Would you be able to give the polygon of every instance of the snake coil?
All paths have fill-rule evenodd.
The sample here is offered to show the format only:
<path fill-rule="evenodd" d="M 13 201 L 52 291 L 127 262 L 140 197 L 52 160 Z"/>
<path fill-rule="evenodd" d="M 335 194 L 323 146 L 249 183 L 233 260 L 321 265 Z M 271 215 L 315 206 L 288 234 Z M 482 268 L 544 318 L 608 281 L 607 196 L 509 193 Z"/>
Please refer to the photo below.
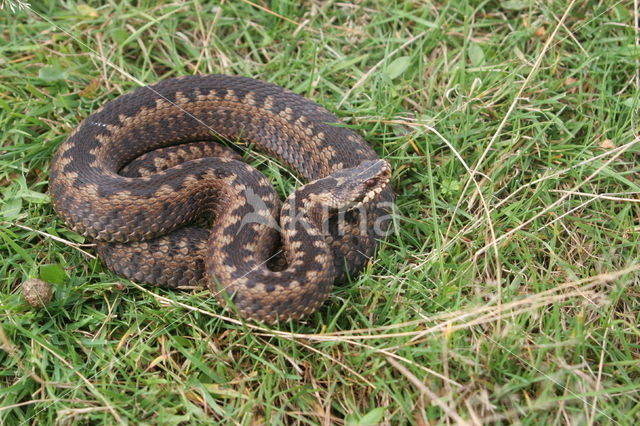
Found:
<path fill-rule="evenodd" d="M 314 311 L 326 299 L 333 283 L 358 273 L 373 253 L 377 240 L 389 225 L 388 216 L 393 194 L 389 185 L 390 169 L 358 134 L 343 126 L 335 116 L 313 102 L 280 87 L 244 77 L 209 75 L 167 79 L 116 98 L 85 119 L 58 148 L 51 166 L 50 189 L 55 210 L 72 229 L 95 240 L 100 257 L 110 270 L 133 280 L 169 287 L 193 285 L 205 280 L 221 304 L 231 299 L 243 317 L 268 322 L 299 318 Z M 258 170 L 244 163 L 235 151 L 210 141 L 221 140 L 252 144 L 259 151 L 276 158 L 309 182 L 289 195 L 282 208 L 274 188 Z M 197 218 L 207 214 L 215 216 L 210 229 L 204 227 Z"/>

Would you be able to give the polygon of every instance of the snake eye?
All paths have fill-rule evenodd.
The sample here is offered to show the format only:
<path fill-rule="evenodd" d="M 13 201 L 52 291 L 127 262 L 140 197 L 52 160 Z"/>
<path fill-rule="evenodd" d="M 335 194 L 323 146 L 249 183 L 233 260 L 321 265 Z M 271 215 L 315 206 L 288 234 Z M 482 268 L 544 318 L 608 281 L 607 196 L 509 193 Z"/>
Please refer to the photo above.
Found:
<path fill-rule="evenodd" d="M 370 188 L 376 186 L 377 182 L 377 180 L 373 178 L 371 178 L 364 182 L 364 184 L 365 186 Z"/>

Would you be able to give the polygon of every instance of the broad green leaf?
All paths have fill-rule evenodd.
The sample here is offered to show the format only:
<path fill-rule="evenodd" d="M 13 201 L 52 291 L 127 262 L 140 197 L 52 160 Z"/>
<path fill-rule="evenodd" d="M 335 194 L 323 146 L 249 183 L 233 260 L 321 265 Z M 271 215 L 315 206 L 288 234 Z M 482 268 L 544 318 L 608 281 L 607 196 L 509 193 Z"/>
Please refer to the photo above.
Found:
<path fill-rule="evenodd" d="M 411 61 L 409 56 L 402 56 L 397 58 L 388 65 L 384 73 L 392 80 L 398 77 L 406 71 L 409 66 Z"/>
<path fill-rule="evenodd" d="M 17 197 L 6 200 L 0 212 L 0 216 L 6 220 L 12 220 L 16 219 L 21 215 L 22 209 L 22 199 Z"/>
<path fill-rule="evenodd" d="M 38 77 L 43 80 L 52 82 L 64 80 L 67 78 L 67 73 L 61 68 L 57 66 L 45 66 L 39 70 Z"/>
<path fill-rule="evenodd" d="M 485 56 L 483 50 L 479 44 L 473 42 L 469 44 L 468 52 L 469 58 L 473 66 L 479 66 L 483 64 Z"/>
<path fill-rule="evenodd" d="M 380 424 L 384 416 L 385 411 L 385 407 L 379 407 L 372 410 L 366 414 L 360 419 L 359 423 L 362 425 L 373 425 Z"/>
<path fill-rule="evenodd" d="M 510 10 L 522 10 L 528 7 L 529 6 L 528 2 L 521 0 L 506 0 L 508 1 L 503 1 L 501 4 L 502 8 Z"/>
<path fill-rule="evenodd" d="M 67 275 L 63 268 L 58 264 L 46 264 L 40 266 L 39 271 L 39 277 L 43 280 L 51 283 L 58 284 L 63 284 L 67 279 Z"/>
<path fill-rule="evenodd" d="M 116 43 L 120 45 L 122 45 L 129 37 L 129 32 L 126 30 L 122 28 L 115 28 L 110 31 L 111 36 Z"/>
<path fill-rule="evenodd" d="M 385 411 L 385 407 L 379 407 L 370 411 L 366 414 L 358 419 L 357 416 L 352 414 L 345 419 L 347 426 L 367 426 L 380 424 L 384 416 Z"/>

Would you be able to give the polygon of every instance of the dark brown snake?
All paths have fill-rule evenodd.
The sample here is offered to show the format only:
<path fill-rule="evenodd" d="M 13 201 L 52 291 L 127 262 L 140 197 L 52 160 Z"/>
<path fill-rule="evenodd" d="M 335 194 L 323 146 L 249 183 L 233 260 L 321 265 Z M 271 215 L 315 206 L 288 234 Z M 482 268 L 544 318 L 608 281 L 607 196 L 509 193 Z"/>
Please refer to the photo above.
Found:
<path fill-rule="evenodd" d="M 244 318 L 268 322 L 299 318 L 316 310 L 326 299 L 334 282 L 359 273 L 373 253 L 377 241 L 390 224 L 389 215 L 393 194 L 389 184 L 390 168 L 357 133 L 343 126 L 335 116 L 313 102 L 280 87 L 244 77 L 209 75 L 168 79 L 116 98 L 85 119 L 59 148 L 51 165 L 50 190 L 55 210 L 72 229 L 97 241 L 98 255 L 109 269 L 132 280 L 170 287 L 189 286 L 205 280 L 223 306 L 230 300 Z M 237 152 L 211 141 L 222 140 L 250 145 L 282 162 L 309 182 L 291 194 L 282 207 L 274 188 L 259 171 L 241 161 Z M 208 230 L 194 220 L 207 214 L 215 216 Z"/>

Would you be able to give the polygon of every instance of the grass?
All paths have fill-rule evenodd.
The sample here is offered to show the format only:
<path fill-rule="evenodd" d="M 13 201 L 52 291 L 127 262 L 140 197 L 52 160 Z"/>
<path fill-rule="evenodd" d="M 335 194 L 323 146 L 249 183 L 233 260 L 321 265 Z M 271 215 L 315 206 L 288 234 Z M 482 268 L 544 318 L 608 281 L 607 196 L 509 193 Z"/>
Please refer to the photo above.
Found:
<path fill-rule="evenodd" d="M 640 263 L 639 37 L 635 24 L 638 2 L 563 1 L 313 2 L 249 0 L 217 3 L 93 2 L 32 1 L 31 10 L 0 10 L 0 282 L 0 424 L 101 423 L 186 424 L 223 420 L 227 423 L 372 424 L 522 423 L 527 424 L 636 424 L 640 416 Z M 79 236 L 69 231 L 52 210 L 46 187 L 52 152 L 82 119 L 107 101 L 138 86 L 171 76 L 214 72 L 245 75 L 279 84 L 317 101 L 352 125 L 393 165 L 397 207 L 396 228 L 363 274 L 334 290 L 322 309 L 303 322 L 267 327 L 242 322 L 218 306 L 205 291 L 180 292 L 137 286 L 105 271 Z M 55 281 L 54 300 L 44 309 L 29 308 L 21 298 L 21 283 L 35 276 Z M 292 177 L 268 166 L 266 171 L 287 192 L 297 183 Z"/>

